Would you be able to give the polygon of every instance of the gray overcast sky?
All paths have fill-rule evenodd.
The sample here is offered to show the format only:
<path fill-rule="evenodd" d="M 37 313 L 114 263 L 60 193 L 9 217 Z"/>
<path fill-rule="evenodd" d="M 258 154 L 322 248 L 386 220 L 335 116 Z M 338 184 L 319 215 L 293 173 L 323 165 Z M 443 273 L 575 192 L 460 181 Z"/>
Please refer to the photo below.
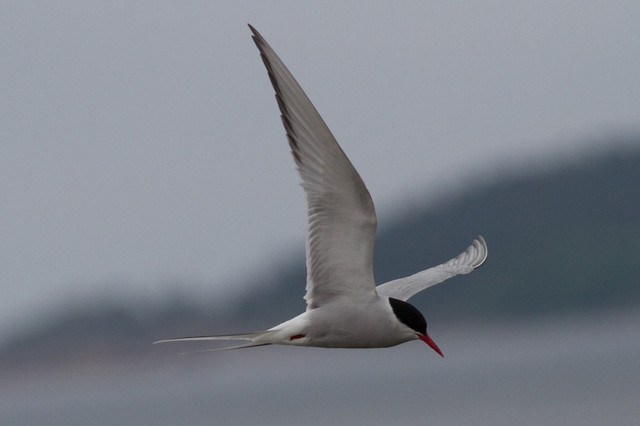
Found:
<path fill-rule="evenodd" d="M 640 2 L 529 1 L 439 2 L 168 2 L 146 1 L 106 2 L 15 2 L 0 5 L 0 177 L 0 291 L 0 331 L 44 308 L 67 299 L 88 300 L 125 288 L 135 296 L 154 295 L 178 281 L 191 282 L 195 290 L 220 289 L 302 247 L 305 225 L 303 196 L 288 149 L 270 84 L 246 25 L 251 22 L 268 40 L 300 82 L 360 172 L 375 199 L 382 228 L 398 209 L 505 170 L 531 167 L 559 157 L 570 158 L 590 150 L 597 136 L 640 130 Z"/>

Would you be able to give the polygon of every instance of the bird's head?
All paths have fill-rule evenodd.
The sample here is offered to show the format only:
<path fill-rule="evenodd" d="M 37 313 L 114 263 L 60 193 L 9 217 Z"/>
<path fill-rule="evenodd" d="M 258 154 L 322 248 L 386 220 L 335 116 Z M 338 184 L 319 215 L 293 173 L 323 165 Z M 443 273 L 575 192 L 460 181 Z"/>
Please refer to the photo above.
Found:
<path fill-rule="evenodd" d="M 409 303 L 393 298 L 388 298 L 393 312 L 399 321 L 408 327 L 415 331 L 417 337 L 428 345 L 441 356 L 444 357 L 444 355 L 433 340 L 427 335 L 427 323 L 421 312 Z"/>

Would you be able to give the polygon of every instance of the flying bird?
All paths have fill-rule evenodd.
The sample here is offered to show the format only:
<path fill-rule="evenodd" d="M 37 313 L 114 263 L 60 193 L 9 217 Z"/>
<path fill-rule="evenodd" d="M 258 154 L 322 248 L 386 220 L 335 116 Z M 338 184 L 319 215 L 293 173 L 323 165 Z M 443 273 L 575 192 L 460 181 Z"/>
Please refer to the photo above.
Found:
<path fill-rule="evenodd" d="M 306 197 L 307 209 L 306 265 L 307 273 L 305 298 L 307 305 L 305 312 L 266 331 L 242 334 L 190 337 L 162 340 L 155 343 L 183 341 L 240 340 L 250 341 L 241 345 L 212 350 L 236 349 L 274 344 L 336 348 L 366 348 L 389 347 L 413 340 L 422 340 L 443 357 L 442 352 L 427 333 L 427 323 L 420 311 L 406 301 L 415 294 L 456 275 L 469 273 L 483 265 L 488 255 L 487 244 L 479 235 L 466 250 L 451 260 L 413 275 L 375 286 L 372 262 L 377 221 L 373 201 L 363 181 L 302 89 L 282 61 L 256 29 L 249 25 L 254 40 L 268 73 L 275 95 L 288 141 Z"/>

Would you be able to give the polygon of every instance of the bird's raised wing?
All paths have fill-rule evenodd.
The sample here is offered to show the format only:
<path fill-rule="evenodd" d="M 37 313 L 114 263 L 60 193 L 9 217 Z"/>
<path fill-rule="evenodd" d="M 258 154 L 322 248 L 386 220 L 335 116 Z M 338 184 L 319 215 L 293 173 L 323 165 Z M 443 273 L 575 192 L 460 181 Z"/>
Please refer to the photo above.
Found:
<path fill-rule="evenodd" d="M 407 277 L 388 282 L 377 287 L 376 290 L 380 296 L 390 297 L 405 301 L 417 293 L 425 289 L 457 275 L 469 273 L 483 265 L 487 258 L 488 254 L 488 247 L 483 237 L 478 236 L 467 249 L 456 257 L 444 263 Z"/>
<path fill-rule="evenodd" d="M 339 296 L 360 296 L 367 293 L 375 295 L 375 287 L 372 268 L 372 261 L 376 223 L 375 209 L 369 193 L 357 172 L 304 92 L 278 56 L 259 33 L 249 25 L 273 86 L 290 147 L 306 194 L 307 206 L 307 236 L 306 247 L 307 279 L 305 299 L 310 310 L 330 301 Z"/>

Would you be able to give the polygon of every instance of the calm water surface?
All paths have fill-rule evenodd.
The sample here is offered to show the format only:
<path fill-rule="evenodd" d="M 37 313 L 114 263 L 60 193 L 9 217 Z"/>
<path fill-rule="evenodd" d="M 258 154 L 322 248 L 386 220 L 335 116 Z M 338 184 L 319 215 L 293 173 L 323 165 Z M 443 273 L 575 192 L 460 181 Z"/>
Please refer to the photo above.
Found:
<path fill-rule="evenodd" d="M 23 380 L 14 379 L 0 383 L 0 425 L 232 425 L 236 424 L 291 425 L 360 424 L 501 425 L 637 425 L 640 418 L 640 311 L 551 319 L 505 324 L 445 326 L 432 319 L 429 331 L 447 357 L 442 359 L 419 340 L 386 350 L 335 350 L 304 348 L 266 347 L 237 351 L 181 356 L 176 353 L 195 346 L 150 346 L 150 361 L 96 369 L 84 367 L 63 372 L 35 373 Z"/>

